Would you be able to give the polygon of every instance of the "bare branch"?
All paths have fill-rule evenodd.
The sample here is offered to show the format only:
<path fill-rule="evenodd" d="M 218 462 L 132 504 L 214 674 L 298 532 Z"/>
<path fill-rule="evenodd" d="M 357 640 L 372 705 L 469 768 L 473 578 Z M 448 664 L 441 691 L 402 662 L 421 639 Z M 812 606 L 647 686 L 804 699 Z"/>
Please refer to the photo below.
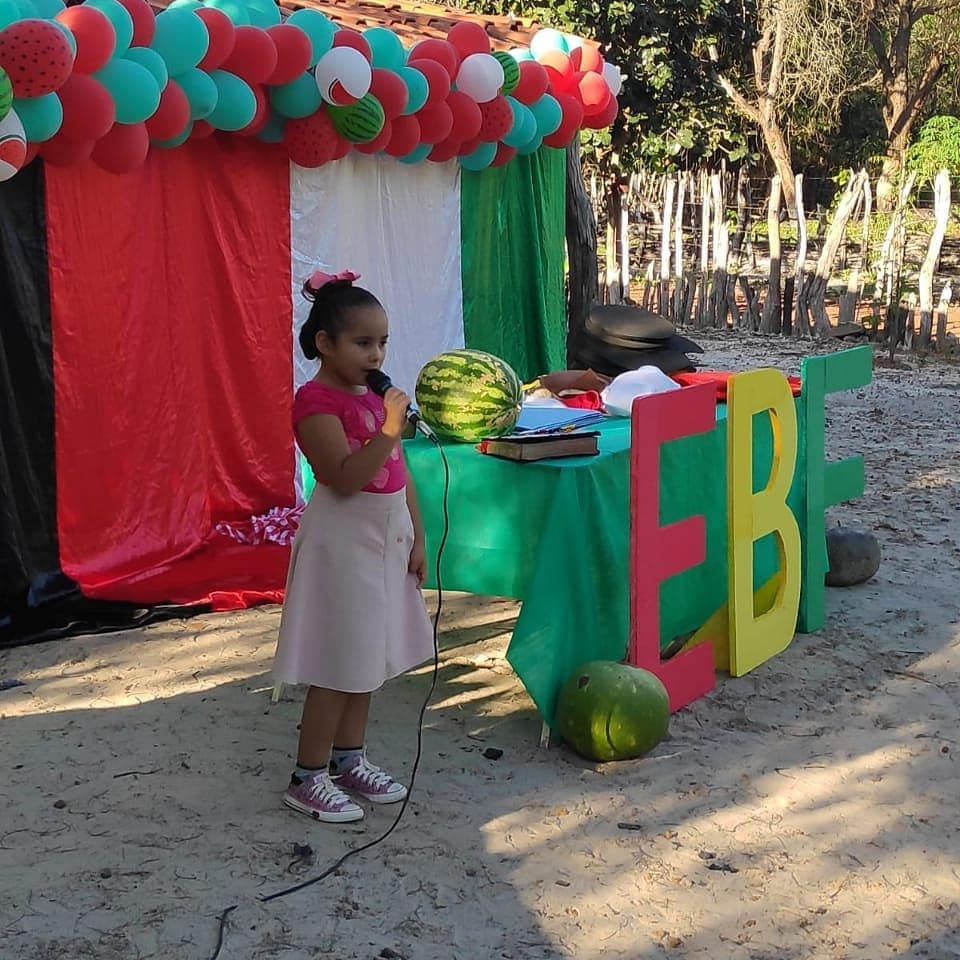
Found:
<path fill-rule="evenodd" d="M 895 121 L 889 132 L 890 140 L 894 139 L 906 129 L 910 127 L 936 83 L 944 69 L 945 65 L 939 53 L 934 53 L 928 63 L 916 89 Z"/>

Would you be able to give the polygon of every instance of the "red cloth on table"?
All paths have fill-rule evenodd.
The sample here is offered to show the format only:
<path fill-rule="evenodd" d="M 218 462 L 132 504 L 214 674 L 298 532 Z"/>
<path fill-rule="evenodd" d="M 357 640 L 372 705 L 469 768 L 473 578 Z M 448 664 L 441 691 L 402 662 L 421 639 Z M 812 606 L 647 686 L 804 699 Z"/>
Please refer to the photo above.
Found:
<path fill-rule="evenodd" d="M 723 403 L 727 400 L 727 385 L 730 378 L 737 375 L 733 372 L 709 371 L 711 372 L 680 372 L 671 375 L 673 380 L 683 386 L 691 386 L 706 383 L 714 383 L 716 387 L 717 403 Z M 787 377 L 793 397 L 799 397 L 801 390 L 801 382 L 799 377 Z"/>

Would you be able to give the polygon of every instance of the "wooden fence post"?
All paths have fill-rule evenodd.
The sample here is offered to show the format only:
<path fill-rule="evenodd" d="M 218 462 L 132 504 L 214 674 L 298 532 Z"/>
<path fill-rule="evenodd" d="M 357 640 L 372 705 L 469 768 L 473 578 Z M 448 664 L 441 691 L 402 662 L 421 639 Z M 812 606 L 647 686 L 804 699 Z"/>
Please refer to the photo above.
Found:
<path fill-rule="evenodd" d="M 919 299 L 920 323 L 918 346 L 922 349 L 929 348 L 933 331 L 933 279 L 949 220 L 951 191 L 949 173 L 947 169 L 941 169 L 934 179 L 934 199 L 935 223 L 925 258 L 919 273 Z"/>
<path fill-rule="evenodd" d="M 764 301 L 760 330 L 766 333 L 780 333 L 781 327 L 781 246 L 779 213 L 782 193 L 780 175 L 773 175 L 768 206 L 769 277 L 766 297 Z"/>
<path fill-rule="evenodd" d="M 795 270 L 795 289 L 796 305 L 793 334 L 797 337 L 808 337 L 810 333 L 810 326 L 808 317 L 807 298 L 806 260 L 808 239 L 803 192 L 803 174 L 797 174 L 795 182 L 796 209 L 797 215 L 798 241 Z"/>
<path fill-rule="evenodd" d="M 676 188 L 676 181 L 671 177 L 666 177 L 664 183 L 664 193 L 661 236 L 660 263 L 660 286 L 658 300 L 658 314 L 668 318 L 670 314 L 669 286 L 670 278 L 671 223 L 672 221 L 674 196 Z"/>
<path fill-rule="evenodd" d="M 711 213 L 711 194 L 709 174 L 704 170 L 700 178 L 702 202 L 700 224 L 700 271 L 698 285 L 696 321 L 696 327 L 703 330 L 708 323 L 709 279 L 710 227 L 712 218 Z"/>

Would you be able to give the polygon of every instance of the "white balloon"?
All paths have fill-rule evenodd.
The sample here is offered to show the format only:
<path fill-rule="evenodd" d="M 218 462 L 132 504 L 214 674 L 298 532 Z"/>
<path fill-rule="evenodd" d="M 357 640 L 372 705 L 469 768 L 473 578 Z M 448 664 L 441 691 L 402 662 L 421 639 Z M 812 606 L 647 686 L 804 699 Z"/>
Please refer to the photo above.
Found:
<path fill-rule="evenodd" d="M 316 65 L 315 76 L 319 91 L 325 101 L 334 105 L 345 105 L 355 102 L 369 92 L 372 76 L 371 66 L 364 56 L 354 47 L 335 47 L 322 56 Z"/>
<path fill-rule="evenodd" d="M 577 36 L 570 34 L 565 34 L 564 37 L 569 53 L 572 53 L 574 50 L 582 47 L 584 43 L 583 39 Z"/>
<path fill-rule="evenodd" d="M 27 144 L 23 125 L 15 111 L 11 109 L 4 119 L 0 123 L 0 181 L 9 180 L 20 170 L 26 158 Z"/>
<path fill-rule="evenodd" d="M 494 99 L 502 87 L 505 79 L 503 68 L 499 61 L 491 55 L 483 53 L 470 54 L 463 60 L 457 73 L 456 82 L 457 89 L 465 93 L 478 103 L 485 103 Z"/>
<path fill-rule="evenodd" d="M 617 96 L 620 92 L 622 88 L 623 78 L 618 67 L 612 63 L 606 62 L 603 67 L 602 75 L 613 95 Z"/>

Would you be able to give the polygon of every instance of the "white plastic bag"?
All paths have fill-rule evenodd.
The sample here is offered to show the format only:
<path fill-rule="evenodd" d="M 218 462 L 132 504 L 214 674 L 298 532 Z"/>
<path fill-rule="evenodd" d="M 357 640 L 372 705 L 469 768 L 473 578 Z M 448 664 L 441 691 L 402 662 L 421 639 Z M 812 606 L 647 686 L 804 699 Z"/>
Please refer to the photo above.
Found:
<path fill-rule="evenodd" d="M 656 366 L 648 365 L 631 371 L 627 371 L 616 377 L 602 393 L 602 398 L 608 413 L 613 416 L 629 417 L 634 398 L 681 389 L 680 385 Z"/>

